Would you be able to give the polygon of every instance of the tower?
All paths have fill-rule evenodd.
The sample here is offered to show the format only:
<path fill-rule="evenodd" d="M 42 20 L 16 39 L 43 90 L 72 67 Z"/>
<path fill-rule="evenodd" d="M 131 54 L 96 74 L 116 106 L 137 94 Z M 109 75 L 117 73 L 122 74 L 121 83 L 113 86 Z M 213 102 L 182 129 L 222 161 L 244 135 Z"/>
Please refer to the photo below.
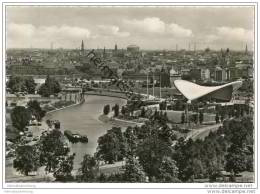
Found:
<path fill-rule="evenodd" d="M 247 43 L 245 49 L 245 54 L 249 53 L 248 52 L 248 50 Z"/>
<path fill-rule="evenodd" d="M 117 51 L 117 44 L 115 44 L 115 49 L 114 49 L 116 53 Z"/>
<path fill-rule="evenodd" d="M 81 50 L 83 53 L 84 49 L 84 43 L 82 39 L 81 46 Z"/>
<path fill-rule="evenodd" d="M 106 55 L 106 47 L 104 47 L 103 52 L 103 57 L 107 56 Z"/>

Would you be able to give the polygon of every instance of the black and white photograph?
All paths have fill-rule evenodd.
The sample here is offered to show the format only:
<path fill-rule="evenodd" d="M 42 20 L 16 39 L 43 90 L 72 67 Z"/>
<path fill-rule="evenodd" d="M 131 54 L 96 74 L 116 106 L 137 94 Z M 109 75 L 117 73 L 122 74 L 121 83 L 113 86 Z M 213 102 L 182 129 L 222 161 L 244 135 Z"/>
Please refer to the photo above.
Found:
<path fill-rule="evenodd" d="M 2 4 L 3 45 L 2 50 L 2 124 L 3 164 L 2 179 L 3 185 L 24 184 L 51 184 L 83 186 L 88 189 L 88 183 L 100 183 L 101 187 L 106 183 L 146 183 L 144 187 L 155 184 L 167 183 L 168 188 L 183 187 L 189 183 L 202 185 L 227 184 L 256 186 L 257 181 L 257 146 L 256 87 L 257 83 L 256 60 L 257 36 L 256 15 L 259 4 L 182 4 L 174 3 L 170 4 L 106 3 L 95 4 L 37 3 L 10 3 Z"/>

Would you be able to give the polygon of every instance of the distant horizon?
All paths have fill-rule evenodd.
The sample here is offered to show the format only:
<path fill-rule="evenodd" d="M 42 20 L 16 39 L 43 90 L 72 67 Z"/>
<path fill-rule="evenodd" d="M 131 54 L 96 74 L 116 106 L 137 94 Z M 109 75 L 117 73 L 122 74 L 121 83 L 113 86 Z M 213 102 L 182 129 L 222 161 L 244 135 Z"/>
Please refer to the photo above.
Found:
<path fill-rule="evenodd" d="M 63 47 L 57 48 L 51 48 L 29 47 L 25 47 L 23 48 L 6 48 L 6 50 L 79 50 L 80 52 L 80 48 L 61 48 Z M 222 50 L 220 49 L 212 49 L 209 47 L 205 47 L 207 48 L 200 49 L 196 49 L 196 51 L 192 50 L 182 49 L 178 49 L 177 52 L 180 51 L 194 52 L 201 51 L 205 51 L 205 49 L 209 48 L 211 52 L 212 51 L 216 51 L 220 52 Z M 138 51 L 172 51 L 176 52 L 176 50 L 174 49 L 141 49 L 139 46 L 140 50 Z M 226 51 L 226 49 L 229 49 L 229 51 L 244 52 L 245 52 L 245 48 L 243 49 L 232 49 L 228 47 L 229 48 L 222 48 L 223 51 Z M 104 48 L 84 48 L 84 50 L 103 50 Z M 123 50 L 127 50 L 126 46 L 125 48 L 117 48 L 118 51 Z M 114 48 L 105 48 L 107 50 L 114 50 Z M 254 52 L 254 50 L 252 50 L 248 49 L 248 52 Z"/>
<path fill-rule="evenodd" d="M 249 50 L 253 50 L 254 40 L 254 10 L 253 6 L 239 7 L 240 6 L 218 7 L 211 6 L 199 7 L 178 7 L 174 6 L 158 7 L 141 6 L 131 7 L 105 7 L 99 6 L 95 7 L 65 6 L 50 6 L 46 7 L 40 6 L 7 6 L 6 11 L 6 47 L 9 48 L 61 48 L 59 47 L 71 49 L 79 48 L 82 40 L 85 42 L 85 48 L 103 48 L 105 44 L 107 48 L 113 48 L 116 43 L 118 47 L 125 48 L 130 43 L 135 44 L 146 50 L 177 50 L 175 48 L 189 50 L 200 50 L 209 47 L 213 50 L 219 50 L 222 48 L 228 48 L 232 50 L 245 50 L 246 44 Z"/>

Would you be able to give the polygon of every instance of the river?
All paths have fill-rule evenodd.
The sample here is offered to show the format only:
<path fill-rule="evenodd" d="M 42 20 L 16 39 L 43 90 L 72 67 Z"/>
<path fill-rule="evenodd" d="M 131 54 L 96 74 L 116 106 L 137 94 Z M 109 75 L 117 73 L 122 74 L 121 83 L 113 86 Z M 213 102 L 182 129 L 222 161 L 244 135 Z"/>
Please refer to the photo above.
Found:
<path fill-rule="evenodd" d="M 47 114 L 44 120 L 50 119 L 53 120 L 59 120 L 61 123 L 61 129 L 62 131 L 66 130 L 70 130 L 74 133 L 78 133 L 82 135 L 87 135 L 89 141 L 86 144 L 82 143 L 70 144 L 71 152 L 76 154 L 74 162 L 74 169 L 79 168 L 85 154 L 93 155 L 96 151 L 98 138 L 104 134 L 105 134 L 108 129 L 111 129 L 112 125 L 110 124 L 101 122 L 98 118 L 103 112 L 104 105 L 109 104 L 111 108 L 117 103 L 120 107 L 126 103 L 126 100 L 114 97 L 100 96 L 88 95 L 90 96 L 85 96 L 85 102 L 82 104 Z"/>

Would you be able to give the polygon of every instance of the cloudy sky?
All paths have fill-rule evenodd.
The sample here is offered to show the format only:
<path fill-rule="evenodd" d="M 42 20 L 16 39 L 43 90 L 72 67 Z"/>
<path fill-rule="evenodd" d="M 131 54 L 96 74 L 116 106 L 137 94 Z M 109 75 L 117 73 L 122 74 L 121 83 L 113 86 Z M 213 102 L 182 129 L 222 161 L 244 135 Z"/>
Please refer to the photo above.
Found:
<path fill-rule="evenodd" d="M 39 7 L 35 6 L 27 7 L 19 7 L 9 6 L 6 10 L 6 34 L 7 48 L 50 48 L 52 41 L 55 48 L 79 48 L 82 39 L 84 40 L 86 48 L 113 48 L 116 42 L 119 48 L 124 48 L 130 44 L 134 44 L 138 45 L 143 49 L 169 49 L 174 50 L 178 44 L 178 49 L 184 49 L 193 48 L 195 42 L 198 49 L 209 47 L 213 49 L 227 48 L 238 50 L 244 50 L 246 43 L 250 49 L 253 45 L 254 13 L 253 7 Z"/>

